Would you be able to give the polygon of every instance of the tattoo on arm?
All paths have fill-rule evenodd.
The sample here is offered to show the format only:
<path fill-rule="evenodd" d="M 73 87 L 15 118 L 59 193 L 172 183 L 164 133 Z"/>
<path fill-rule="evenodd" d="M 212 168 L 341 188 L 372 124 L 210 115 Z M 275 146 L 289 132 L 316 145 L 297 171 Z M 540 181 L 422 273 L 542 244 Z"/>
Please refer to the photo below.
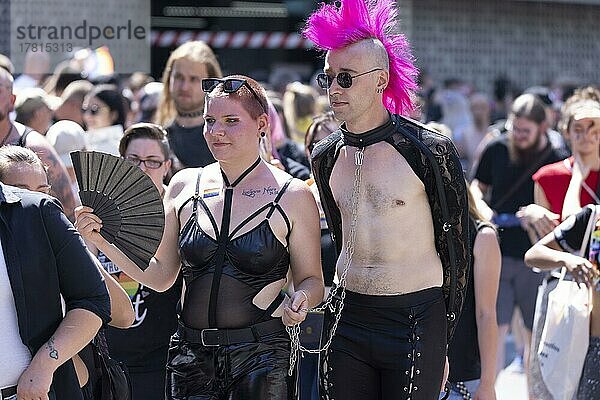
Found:
<path fill-rule="evenodd" d="M 47 350 L 48 350 L 49 357 L 55 360 L 58 360 L 58 351 L 55 347 L 54 342 L 54 336 L 52 336 L 48 341 L 46 345 Z"/>

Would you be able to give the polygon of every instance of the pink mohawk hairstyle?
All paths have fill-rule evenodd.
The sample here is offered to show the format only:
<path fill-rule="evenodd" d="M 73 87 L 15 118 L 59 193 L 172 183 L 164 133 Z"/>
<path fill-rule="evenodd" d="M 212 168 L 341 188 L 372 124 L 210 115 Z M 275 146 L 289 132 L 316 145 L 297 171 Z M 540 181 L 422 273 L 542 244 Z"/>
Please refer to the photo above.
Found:
<path fill-rule="evenodd" d="M 333 5 L 322 3 L 319 9 L 310 16 L 303 31 L 303 35 L 314 43 L 317 48 L 324 51 L 342 48 L 365 39 L 376 38 L 383 44 L 387 52 L 389 60 L 389 83 L 383 94 L 383 101 L 386 109 L 395 114 L 406 114 L 413 109 L 413 94 L 418 88 L 415 80 L 418 71 L 414 64 L 408 41 L 404 35 L 393 33 L 398 21 L 398 13 L 394 0 L 342 0 L 340 9 Z"/>

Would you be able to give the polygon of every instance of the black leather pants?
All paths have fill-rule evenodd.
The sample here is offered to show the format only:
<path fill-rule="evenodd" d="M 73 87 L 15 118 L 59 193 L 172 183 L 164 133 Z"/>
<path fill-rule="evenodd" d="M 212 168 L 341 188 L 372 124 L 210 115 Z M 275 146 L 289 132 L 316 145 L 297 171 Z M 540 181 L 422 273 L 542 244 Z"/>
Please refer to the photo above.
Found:
<path fill-rule="evenodd" d="M 242 400 L 246 399 L 275 400 L 292 400 L 294 395 L 294 377 L 288 376 L 290 348 L 290 339 L 284 330 L 261 338 L 261 342 L 245 343 L 215 347 L 208 347 L 183 340 L 176 333 L 171 340 L 167 363 L 166 400 Z"/>
<path fill-rule="evenodd" d="M 441 288 L 432 288 L 397 296 L 369 296 L 347 291 L 342 316 L 331 347 L 321 360 L 320 397 L 324 400 L 409 400 L 435 400 L 439 397 L 446 352 L 446 310 Z M 326 313 L 324 335 L 328 335 L 332 324 L 332 313 Z"/>

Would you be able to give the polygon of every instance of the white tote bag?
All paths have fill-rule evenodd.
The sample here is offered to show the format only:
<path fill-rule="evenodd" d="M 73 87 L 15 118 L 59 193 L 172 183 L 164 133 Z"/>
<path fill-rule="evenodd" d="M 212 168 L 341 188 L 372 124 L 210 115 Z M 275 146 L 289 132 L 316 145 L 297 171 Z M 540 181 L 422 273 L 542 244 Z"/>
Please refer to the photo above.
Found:
<path fill-rule="evenodd" d="M 540 364 L 541 373 L 545 384 L 555 400 L 572 400 L 576 394 L 589 343 L 589 338 L 591 303 L 591 291 L 586 287 L 580 287 L 576 282 L 563 280 L 567 269 L 563 268 L 557 287 L 548 294 L 548 304 L 546 317 L 540 343 L 537 352 Z M 580 254 L 584 253 L 593 227 L 596 222 L 596 210 L 594 209 L 587 227 Z"/>

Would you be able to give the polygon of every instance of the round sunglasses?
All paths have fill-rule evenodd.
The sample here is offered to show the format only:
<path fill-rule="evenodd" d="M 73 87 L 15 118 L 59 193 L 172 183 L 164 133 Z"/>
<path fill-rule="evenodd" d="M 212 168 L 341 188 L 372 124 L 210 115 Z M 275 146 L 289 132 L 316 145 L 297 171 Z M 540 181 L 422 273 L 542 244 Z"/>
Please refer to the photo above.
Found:
<path fill-rule="evenodd" d="M 88 113 L 94 116 L 98 114 L 103 108 L 107 108 L 104 106 L 100 106 L 96 104 L 92 104 L 87 107 L 82 107 L 81 110 L 82 114 L 84 114 Z"/>
<path fill-rule="evenodd" d="M 348 72 L 341 72 L 335 76 L 331 76 L 325 73 L 321 73 L 317 75 L 316 79 L 319 86 L 323 89 L 329 89 L 335 79 L 340 87 L 346 89 L 351 87 L 353 78 L 355 78 L 377 71 L 382 70 L 382 68 L 375 68 L 368 71 L 354 75 L 352 75 Z"/>
<path fill-rule="evenodd" d="M 233 93 L 239 90 L 242 86 L 246 86 L 246 87 L 251 93 L 257 101 L 265 114 L 268 114 L 266 107 L 260 99 L 258 95 L 255 91 L 245 79 L 230 78 L 226 79 L 211 78 L 202 79 L 202 89 L 205 93 L 209 93 L 216 88 L 219 84 L 223 84 L 223 91 L 226 93 Z"/>

